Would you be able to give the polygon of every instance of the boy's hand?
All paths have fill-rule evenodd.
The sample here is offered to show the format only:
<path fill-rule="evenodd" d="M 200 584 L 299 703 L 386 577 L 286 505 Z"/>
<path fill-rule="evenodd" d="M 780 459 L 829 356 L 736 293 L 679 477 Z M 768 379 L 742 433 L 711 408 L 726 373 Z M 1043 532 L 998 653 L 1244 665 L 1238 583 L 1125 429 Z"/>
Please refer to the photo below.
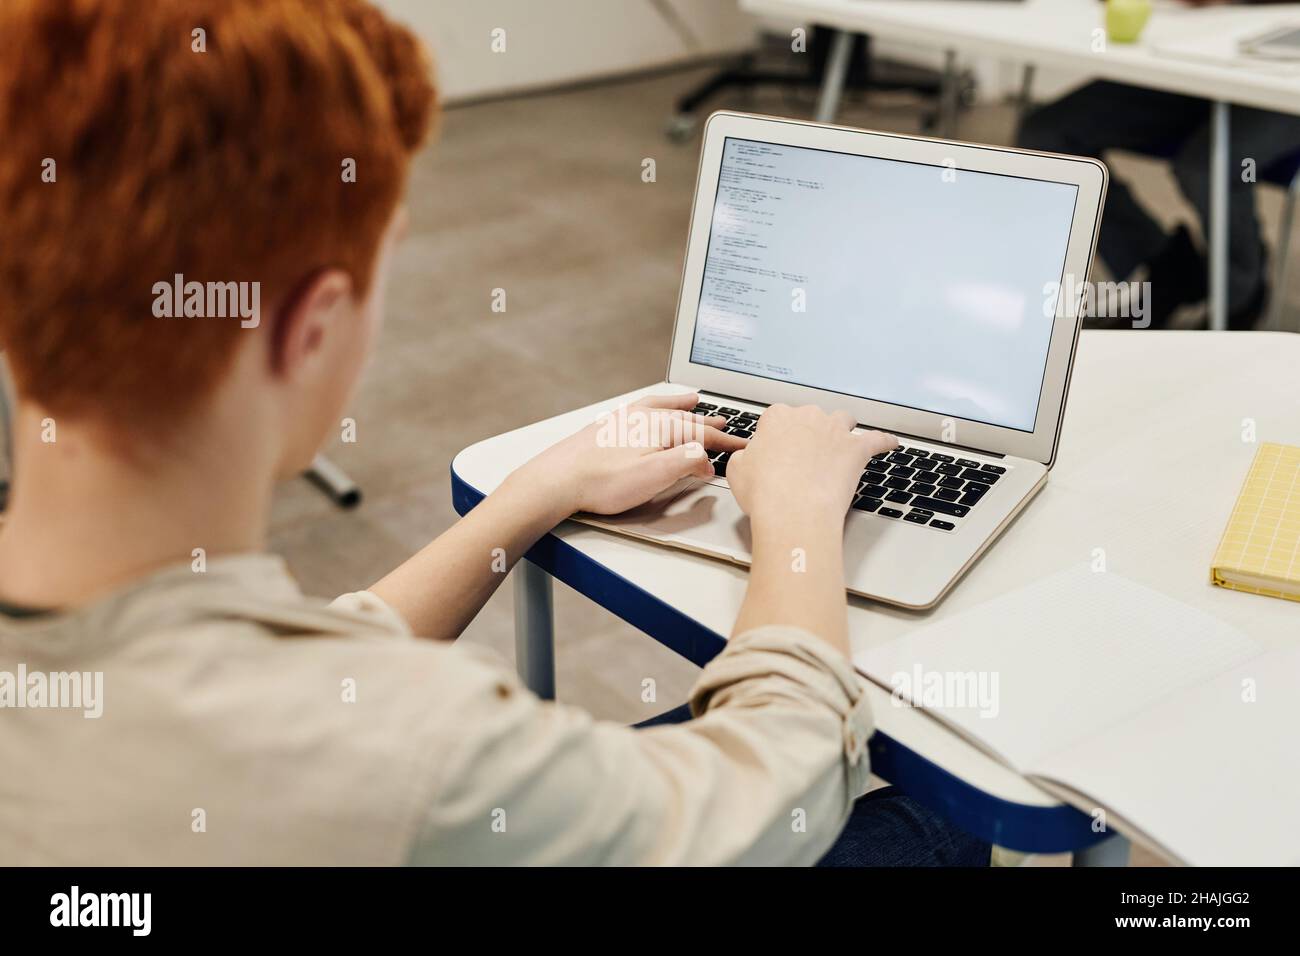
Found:
<path fill-rule="evenodd" d="M 896 437 L 875 431 L 854 433 L 855 421 L 847 412 L 826 412 L 814 406 L 794 408 L 784 405 L 773 405 L 760 417 L 754 438 L 745 450 L 735 453 L 728 463 L 727 478 L 739 503 L 753 521 L 782 517 L 791 521 L 820 523 L 825 519 L 842 522 L 867 462 L 873 455 L 896 447 Z"/>
<path fill-rule="evenodd" d="M 849 654 L 843 559 L 844 520 L 862 472 L 871 456 L 897 446 L 896 437 L 878 432 L 853 433 L 855 422 L 847 412 L 828 413 L 811 406 L 796 408 L 775 404 L 763 414 L 748 448 L 731 456 L 726 475 L 740 505 L 750 515 L 753 544 L 750 586 L 734 627 L 734 635 L 765 625 L 792 625 L 823 638 L 845 655 Z M 797 552 L 801 556 L 797 565 L 792 561 Z"/>
<path fill-rule="evenodd" d="M 708 478 L 714 473 L 706 452 L 715 450 L 734 451 L 745 448 L 748 440 L 719 431 L 725 420 L 722 416 L 698 416 L 689 411 L 699 402 L 697 393 L 674 395 L 652 395 L 620 408 L 545 451 L 524 466 L 515 474 L 555 493 L 557 514 L 565 516 L 578 512 L 614 515 L 646 502 L 686 476 Z"/>

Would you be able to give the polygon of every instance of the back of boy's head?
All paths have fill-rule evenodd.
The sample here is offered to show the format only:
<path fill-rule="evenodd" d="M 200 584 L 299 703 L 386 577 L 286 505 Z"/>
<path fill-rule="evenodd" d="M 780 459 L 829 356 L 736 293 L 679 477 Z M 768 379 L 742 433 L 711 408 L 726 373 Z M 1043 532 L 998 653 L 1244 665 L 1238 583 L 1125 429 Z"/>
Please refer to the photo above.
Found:
<path fill-rule="evenodd" d="M 101 418 L 128 427 L 174 421 L 201 402 L 229 368 L 243 335 L 275 333 L 266 321 L 253 333 L 235 319 L 154 317 L 155 284 L 182 274 L 186 282 L 260 282 L 263 308 L 292 299 L 296 289 L 324 268 L 346 270 L 359 298 L 367 291 L 381 238 L 402 193 L 409 158 L 426 136 L 435 99 L 425 58 L 416 39 L 363 0 L 4 0 L 0 7 L 0 338 L 20 394 L 56 416 Z"/>

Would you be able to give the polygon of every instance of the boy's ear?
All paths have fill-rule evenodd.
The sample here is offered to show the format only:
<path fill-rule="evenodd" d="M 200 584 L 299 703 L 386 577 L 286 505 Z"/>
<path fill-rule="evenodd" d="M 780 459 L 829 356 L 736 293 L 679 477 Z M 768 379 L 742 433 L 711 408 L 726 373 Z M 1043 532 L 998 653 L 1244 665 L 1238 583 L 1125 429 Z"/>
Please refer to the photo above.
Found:
<path fill-rule="evenodd" d="M 270 354 L 272 372 L 278 378 L 292 378 L 319 353 L 327 337 L 337 322 L 347 320 L 353 292 L 352 279 L 341 269 L 328 269 L 316 273 L 302 282 L 294 293 L 287 297 L 275 313 Z"/>

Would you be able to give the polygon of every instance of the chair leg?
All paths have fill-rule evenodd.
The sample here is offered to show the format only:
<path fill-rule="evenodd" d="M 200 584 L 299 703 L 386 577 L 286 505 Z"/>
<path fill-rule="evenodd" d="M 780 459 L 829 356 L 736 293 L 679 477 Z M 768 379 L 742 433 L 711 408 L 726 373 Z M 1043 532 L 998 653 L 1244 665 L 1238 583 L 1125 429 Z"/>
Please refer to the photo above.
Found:
<path fill-rule="evenodd" d="M 1026 116 L 1032 108 L 1033 100 L 1033 86 L 1036 69 L 1034 63 L 1027 63 L 1022 66 L 1021 85 L 1016 100 L 1018 126 L 1022 125 Z"/>
<path fill-rule="evenodd" d="M 339 507 L 349 509 L 358 505 L 361 500 L 361 489 L 340 468 L 323 455 L 317 455 L 305 475 L 312 483 L 317 485 Z"/>
<path fill-rule="evenodd" d="M 1295 207 L 1300 194 L 1300 173 L 1296 174 L 1288 188 L 1282 215 L 1281 228 L 1276 252 L 1277 260 L 1273 292 L 1272 323 L 1273 328 L 1281 330 L 1287 328 L 1284 324 L 1285 314 L 1286 286 L 1291 239 Z M 1300 331 L 1300 325 L 1297 325 L 1296 331 Z"/>

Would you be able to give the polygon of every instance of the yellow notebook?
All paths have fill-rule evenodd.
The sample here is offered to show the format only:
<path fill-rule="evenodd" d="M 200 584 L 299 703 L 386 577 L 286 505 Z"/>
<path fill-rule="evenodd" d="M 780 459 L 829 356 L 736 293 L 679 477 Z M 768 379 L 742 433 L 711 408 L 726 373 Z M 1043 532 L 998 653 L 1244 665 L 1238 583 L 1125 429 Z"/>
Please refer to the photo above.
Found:
<path fill-rule="evenodd" d="M 1300 601 L 1300 448 L 1266 442 L 1258 449 L 1213 560 L 1211 580 L 1213 584 L 1246 592 Z"/>

